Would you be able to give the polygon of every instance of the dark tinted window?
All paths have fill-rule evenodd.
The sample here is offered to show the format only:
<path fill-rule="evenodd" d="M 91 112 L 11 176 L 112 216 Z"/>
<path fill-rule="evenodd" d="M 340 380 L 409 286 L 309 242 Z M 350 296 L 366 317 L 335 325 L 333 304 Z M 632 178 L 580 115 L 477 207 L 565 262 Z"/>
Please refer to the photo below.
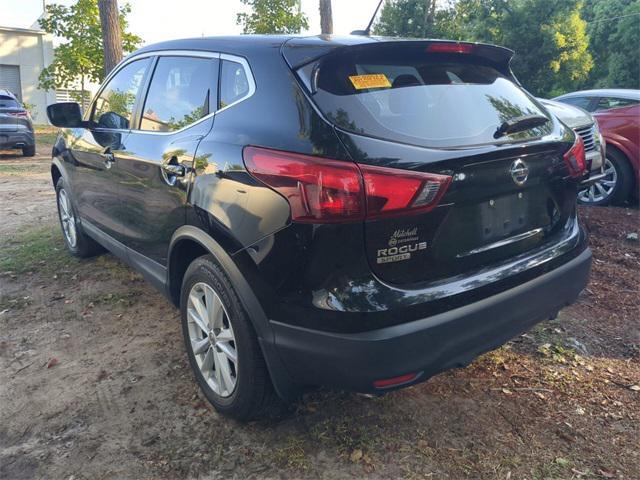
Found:
<path fill-rule="evenodd" d="M 158 60 L 146 99 L 140 128 L 144 130 L 166 132 L 178 130 L 196 121 L 210 113 L 210 105 L 216 105 L 217 83 L 217 60 L 205 58 L 189 57 L 163 57 Z"/>
<path fill-rule="evenodd" d="M 382 53 L 375 51 L 333 55 L 320 62 L 316 76 L 316 91 L 312 98 L 329 119 L 344 129 L 381 138 L 419 145 L 438 147 L 465 146 L 496 142 L 493 134 L 503 122 L 523 115 L 546 115 L 523 90 L 490 66 L 461 55 L 425 54 L 424 50 L 408 52 L 398 49 Z M 551 121 L 542 126 L 504 136 L 501 142 L 538 137 L 550 131 Z"/>
<path fill-rule="evenodd" d="M 13 98 L 5 95 L 0 95 L 0 108 L 19 108 L 20 104 Z"/>
<path fill-rule="evenodd" d="M 141 86 L 146 69 L 150 60 L 147 58 L 134 61 L 125 66 L 113 77 L 102 91 L 96 101 L 92 119 L 102 127 L 106 128 L 123 129 L 129 129 L 131 122 L 136 99 Z"/>
<path fill-rule="evenodd" d="M 640 103 L 638 100 L 622 98 L 608 97 L 603 97 L 598 99 L 597 105 L 595 110 L 598 111 L 611 109 L 625 107 L 633 105 Z"/>
<path fill-rule="evenodd" d="M 569 98 L 563 98 L 558 100 L 562 102 L 574 106 L 581 108 L 588 111 L 593 111 L 592 105 L 593 99 L 592 97 L 571 97 Z"/>
<path fill-rule="evenodd" d="M 219 108 L 223 108 L 245 97 L 250 92 L 250 85 L 243 65 L 239 63 L 223 59 L 220 78 L 220 101 Z"/>

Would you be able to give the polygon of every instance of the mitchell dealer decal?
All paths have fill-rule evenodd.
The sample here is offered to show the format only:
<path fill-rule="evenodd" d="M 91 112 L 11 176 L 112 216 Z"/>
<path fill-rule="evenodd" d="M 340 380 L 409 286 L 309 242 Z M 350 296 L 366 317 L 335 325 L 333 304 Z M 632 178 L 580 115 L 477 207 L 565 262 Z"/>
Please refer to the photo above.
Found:
<path fill-rule="evenodd" d="M 411 253 L 420 250 L 425 250 L 427 247 L 427 242 L 419 242 L 418 227 L 407 229 L 400 229 L 395 231 L 390 237 L 388 242 L 389 248 L 379 249 L 377 252 L 377 264 L 403 261 L 411 258 Z"/>

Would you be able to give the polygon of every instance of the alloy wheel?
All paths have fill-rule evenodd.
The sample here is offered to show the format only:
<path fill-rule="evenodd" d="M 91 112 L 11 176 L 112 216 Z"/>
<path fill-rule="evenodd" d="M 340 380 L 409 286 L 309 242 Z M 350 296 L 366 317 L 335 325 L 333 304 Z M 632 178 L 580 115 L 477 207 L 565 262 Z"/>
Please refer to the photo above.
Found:
<path fill-rule="evenodd" d="M 71 248 L 75 248 L 77 243 L 77 231 L 75 218 L 68 195 L 64 189 L 60 189 L 58 196 L 58 203 L 62 227 L 66 240 Z"/>
<path fill-rule="evenodd" d="M 189 294 L 187 308 L 187 317 L 189 337 L 189 343 L 202 376 L 213 391 L 222 398 L 231 396 L 237 383 L 238 367 L 238 360 L 236 342 L 230 319 L 220 298 L 210 285 L 200 282 L 192 286 Z"/>
<path fill-rule="evenodd" d="M 613 164 L 609 159 L 605 159 L 605 167 L 604 172 L 606 176 L 594 183 L 594 184 L 579 192 L 578 199 L 583 203 L 598 203 L 603 201 L 612 195 L 616 184 L 618 180 L 617 172 Z"/>

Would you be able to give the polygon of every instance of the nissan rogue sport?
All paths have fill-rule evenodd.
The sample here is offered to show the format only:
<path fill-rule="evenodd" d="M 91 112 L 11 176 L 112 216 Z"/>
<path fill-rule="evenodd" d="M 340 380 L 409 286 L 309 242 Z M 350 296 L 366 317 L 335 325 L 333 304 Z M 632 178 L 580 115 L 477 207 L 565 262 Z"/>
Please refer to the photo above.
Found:
<path fill-rule="evenodd" d="M 84 116 L 76 103 L 49 105 L 49 120 L 62 129 L 54 147 L 51 171 L 65 244 L 75 256 L 88 257 L 105 248 L 137 269 L 181 310 L 183 334 L 190 363 L 200 388 L 218 411 L 239 419 L 257 417 L 277 396 L 289 401 L 307 388 L 319 386 L 378 394 L 421 382 L 444 370 L 467 365 L 479 354 L 495 348 L 574 301 L 587 284 L 591 262 L 586 236 L 576 217 L 576 192 L 587 171 L 583 141 L 520 87 L 509 68 L 513 51 L 492 45 L 439 41 L 349 37 L 238 36 L 170 41 L 142 48 L 122 61 L 107 78 Z"/>

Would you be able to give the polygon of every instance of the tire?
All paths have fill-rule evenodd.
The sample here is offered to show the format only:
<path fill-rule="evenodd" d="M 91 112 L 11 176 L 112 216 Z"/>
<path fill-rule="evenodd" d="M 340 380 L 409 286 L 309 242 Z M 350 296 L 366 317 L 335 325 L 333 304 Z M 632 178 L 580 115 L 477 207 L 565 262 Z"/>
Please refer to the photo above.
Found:
<path fill-rule="evenodd" d="M 58 216 L 63 236 L 64 241 L 68 251 L 74 256 L 81 258 L 86 258 L 94 256 L 104 250 L 100 245 L 91 238 L 83 231 L 81 226 L 77 221 L 77 214 L 64 180 L 61 176 L 56 185 L 56 196 L 58 211 Z"/>
<path fill-rule="evenodd" d="M 22 148 L 22 150 L 23 156 L 27 157 L 31 157 L 35 156 L 36 152 L 36 148 L 35 145 L 30 145 L 32 146 L 26 146 Z"/>
<path fill-rule="evenodd" d="M 226 274 L 212 255 L 206 255 L 193 261 L 186 271 L 183 281 L 180 300 L 183 335 L 190 365 L 201 390 L 217 411 L 224 415 L 240 421 L 247 421 L 267 414 L 270 406 L 276 407 L 277 401 L 271 380 L 252 324 Z M 201 324 L 202 318 L 218 319 Z"/>
<path fill-rule="evenodd" d="M 626 157 L 620 152 L 610 147 L 607 149 L 605 163 L 605 172 L 608 176 L 593 185 L 579 192 L 578 200 L 581 204 L 597 206 L 616 205 L 620 205 L 629 199 L 634 182 L 632 169 Z"/>

